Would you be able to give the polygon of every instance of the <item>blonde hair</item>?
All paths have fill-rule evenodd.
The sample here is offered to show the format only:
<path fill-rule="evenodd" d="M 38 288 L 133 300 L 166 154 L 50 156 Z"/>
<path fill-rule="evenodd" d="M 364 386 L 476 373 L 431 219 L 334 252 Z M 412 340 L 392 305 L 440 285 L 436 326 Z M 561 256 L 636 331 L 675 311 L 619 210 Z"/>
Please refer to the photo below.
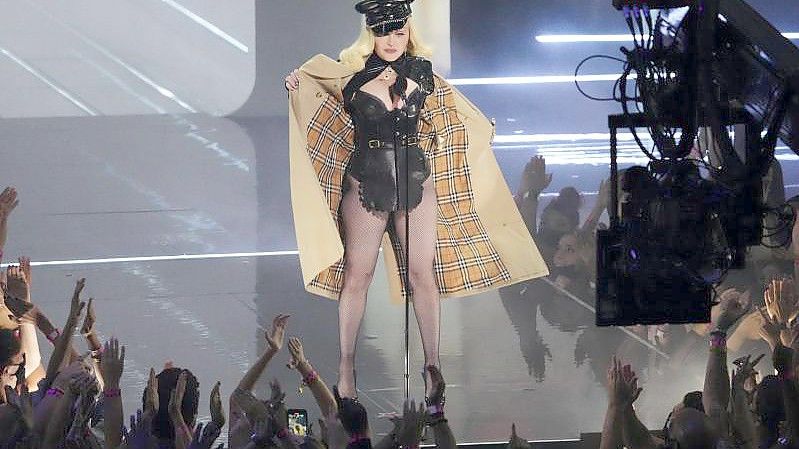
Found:
<path fill-rule="evenodd" d="M 375 41 L 375 36 L 373 31 L 366 25 L 364 20 L 359 36 L 355 42 L 350 46 L 341 51 L 339 57 L 340 62 L 355 71 L 360 71 L 364 69 L 366 61 L 374 51 Z M 411 56 L 422 57 L 429 60 L 432 56 L 432 50 L 422 40 L 414 24 L 413 18 L 409 16 L 408 23 L 409 40 L 407 54 Z"/>

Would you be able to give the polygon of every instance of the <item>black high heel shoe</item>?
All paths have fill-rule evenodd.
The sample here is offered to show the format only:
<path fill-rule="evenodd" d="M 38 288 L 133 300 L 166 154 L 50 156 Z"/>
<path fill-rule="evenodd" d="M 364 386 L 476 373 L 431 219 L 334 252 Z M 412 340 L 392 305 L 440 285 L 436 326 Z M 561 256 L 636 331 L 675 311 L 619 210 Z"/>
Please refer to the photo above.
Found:
<path fill-rule="evenodd" d="M 333 390 L 334 396 L 339 403 L 339 400 L 350 400 L 358 403 L 357 388 L 357 372 L 353 368 L 353 379 L 354 389 L 356 393 L 353 397 L 340 397 L 338 387 L 338 382 L 333 386 Z"/>
<path fill-rule="evenodd" d="M 426 374 L 429 374 L 429 370 L 432 368 L 438 371 L 440 376 L 440 370 L 436 366 L 432 365 L 427 365 L 422 373 L 423 380 L 425 384 L 425 404 L 427 407 L 430 415 L 439 414 L 443 413 L 443 409 L 446 399 L 442 390 L 440 400 L 433 402 L 428 395 L 428 391 L 427 378 Z M 445 383 L 444 386 L 445 389 Z"/>

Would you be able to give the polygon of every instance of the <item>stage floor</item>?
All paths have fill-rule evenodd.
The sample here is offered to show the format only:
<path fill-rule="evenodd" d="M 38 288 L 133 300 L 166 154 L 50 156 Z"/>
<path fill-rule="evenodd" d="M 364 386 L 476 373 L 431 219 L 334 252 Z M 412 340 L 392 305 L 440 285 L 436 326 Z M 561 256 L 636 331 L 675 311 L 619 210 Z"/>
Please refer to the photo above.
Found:
<path fill-rule="evenodd" d="M 329 383 L 335 382 L 338 352 L 336 303 L 307 294 L 302 288 L 290 209 L 285 118 L 234 120 L 200 115 L 148 116 L 2 120 L 0 126 L 4 148 L 0 170 L 0 184 L 17 186 L 21 203 L 12 217 L 5 261 L 25 254 L 41 265 L 34 267 L 33 298 L 57 323 L 63 322 L 75 279 L 87 277 L 86 297 L 96 297 L 97 327 L 104 337 L 117 336 L 128 349 L 122 385 L 126 413 L 135 413 L 150 366 L 161 367 L 167 359 L 194 372 L 201 382 L 201 416 L 207 418 L 210 387 L 219 379 L 226 396 L 264 347 L 263 332 L 277 313 L 290 313 L 289 335 L 302 337 L 308 358 Z M 447 415 L 459 442 L 506 441 L 512 423 L 529 439 L 569 438 L 601 429 L 607 399 L 602 382 L 610 355 L 619 352 L 637 366 L 645 388 L 638 407 L 647 426 L 660 428 L 668 410 L 688 390 L 702 388 L 705 348 L 702 342 L 689 343 L 684 352 L 664 358 L 618 330 L 594 328 L 592 314 L 578 303 L 539 284 L 522 293 L 515 289 L 442 302 L 442 368 L 447 381 Z M 403 306 L 389 303 L 382 265 L 373 284 L 358 349 L 357 367 L 359 395 L 371 413 L 371 422 L 380 434 L 390 426 L 378 413 L 401 410 L 403 377 Z M 592 206 L 600 179 L 607 176 L 607 142 L 595 136 L 547 136 L 534 143 L 497 142 L 496 154 L 510 186 L 515 189 L 525 161 L 535 154 L 546 155 L 554 180 L 548 194 L 570 184 L 587 193 L 585 208 Z M 288 392 L 289 406 L 308 409 L 313 418 L 318 416 L 310 395 L 297 397 L 298 375 L 287 369 L 288 353 L 282 353 L 267 369 L 258 391 L 266 395 L 268 379 L 278 378 Z M 562 132 L 508 120 L 512 117 L 488 109 L 487 115 L 500 118 L 499 135 Z M 415 326 L 412 332 L 413 396 L 422 398 L 421 348 Z M 787 153 L 782 159 L 789 196 L 799 193 L 799 162 Z M 625 152 L 631 162 L 636 154 L 628 148 Z M 600 127 L 592 127 L 585 132 L 606 132 Z"/>

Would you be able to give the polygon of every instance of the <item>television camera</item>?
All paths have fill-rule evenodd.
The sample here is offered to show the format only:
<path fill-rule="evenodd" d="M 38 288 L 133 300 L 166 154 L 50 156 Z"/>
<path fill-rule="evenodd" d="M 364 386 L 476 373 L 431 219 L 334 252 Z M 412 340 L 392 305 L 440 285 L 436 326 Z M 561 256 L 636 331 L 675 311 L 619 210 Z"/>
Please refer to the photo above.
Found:
<path fill-rule="evenodd" d="M 767 205 L 764 199 L 763 178 L 776 162 L 774 154 L 779 139 L 799 155 L 799 50 L 743 0 L 614 0 L 613 5 L 622 12 L 635 41 L 632 48 L 622 48 L 626 67 L 615 88 L 623 113 L 608 117 L 611 134 L 611 200 L 609 229 L 598 232 L 597 249 L 596 325 L 618 325 L 709 322 L 716 286 L 729 270 L 743 268 L 748 247 L 759 245 L 788 245 L 795 215 L 788 205 Z M 617 130 L 627 128 L 650 163 L 620 171 L 616 159 Z M 638 132 L 646 128 L 654 145 L 648 149 Z"/>

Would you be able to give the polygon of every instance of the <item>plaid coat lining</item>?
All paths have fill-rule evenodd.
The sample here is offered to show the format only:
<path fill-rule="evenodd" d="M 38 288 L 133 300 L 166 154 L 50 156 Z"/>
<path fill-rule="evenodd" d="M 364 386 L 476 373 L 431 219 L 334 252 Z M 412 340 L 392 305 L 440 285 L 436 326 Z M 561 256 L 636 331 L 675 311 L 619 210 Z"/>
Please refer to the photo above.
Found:
<path fill-rule="evenodd" d="M 458 117 L 453 90 L 445 81 L 436 76 L 434 92 L 426 100 L 419 123 L 419 141 L 433 172 L 438 208 L 436 254 L 434 268 L 440 295 L 444 297 L 471 290 L 483 290 L 495 284 L 504 285 L 512 278 L 491 242 L 475 210 L 467 154 L 469 144 L 466 127 Z M 354 150 L 354 126 L 342 103 L 329 94 L 310 122 L 307 129 L 307 151 L 343 242 L 343 228 L 339 211 L 345 172 L 350 157 Z M 330 297 L 337 297 L 342 288 L 344 275 L 344 260 L 340 260 L 314 277 L 309 287 Z M 398 266 L 392 267 L 403 280 L 404 272 L 401 245 L 389 225 L 391 243 Z"/>

